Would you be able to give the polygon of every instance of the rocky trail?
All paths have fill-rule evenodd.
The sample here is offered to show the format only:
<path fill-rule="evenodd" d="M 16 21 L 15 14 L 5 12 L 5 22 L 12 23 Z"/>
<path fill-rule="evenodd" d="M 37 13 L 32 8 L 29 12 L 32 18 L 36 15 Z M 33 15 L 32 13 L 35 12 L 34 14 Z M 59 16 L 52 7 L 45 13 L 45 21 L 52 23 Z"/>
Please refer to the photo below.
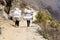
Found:
<path fill-rule="evenodd" d="M 14 27 L 14 22 L 13 22 L 10 20 L 5 20 L 1 18 L 0 19 L 0 23 L 1 31 L 0 40 L 48 40 L 44 38 L 42 38 L 44 37 L 40 35 L 37 30 L 42 28 L 38 28 L 40 27 L 36 24 L 33 24 L 31 23 L 30 27 L 26 27 L 26 21 L 25 20 L 21 20 L 19 25 L 21 26 L 17 27 Z"/>

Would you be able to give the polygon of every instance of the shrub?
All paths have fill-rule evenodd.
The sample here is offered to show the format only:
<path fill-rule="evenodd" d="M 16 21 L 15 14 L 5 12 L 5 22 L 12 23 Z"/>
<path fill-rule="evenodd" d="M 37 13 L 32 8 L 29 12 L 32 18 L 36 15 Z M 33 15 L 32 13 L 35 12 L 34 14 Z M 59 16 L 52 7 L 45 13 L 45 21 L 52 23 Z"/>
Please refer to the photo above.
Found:
<path fill-rule="evenodd" d="M 36 13 L 38 14 L 34 17 L 36 17 L 35 23 L 40 23 L 45 24 L 46 22 L 46 20 L 53 20 L 51 16 L 48 11 L 45 11 L 41 9 Z M 43 25 L 42 24 L 42 26 L 43 26 Z"/>
<path fill-rule="evenodd" d="M 43 38 L 49 38 L 47 39 L 52 40 L 56 39 L 56 38 L 57 36 L 56 35 L 59 33 L 60 33 L 59 27 L 60 29 L 60 24 L 53 18 L 52 17 L 48 11 L 40 9 L 41 10 L 38 10 L 36 17 L 35 23 L 39 23 L 39 24 L 42 29 L 42 32 L 40 29 L 39 33 L 45 37 Z M 45 21 L 49 20 L 50 20 L 49 26 L 48 24 L 47 27 L 45 26 L 47 22 Z M 53 36 L 56 36 L 56 37 L 55 37 Z M 53 35 L 52 36 L 52 34 L 53 34 Z"/>

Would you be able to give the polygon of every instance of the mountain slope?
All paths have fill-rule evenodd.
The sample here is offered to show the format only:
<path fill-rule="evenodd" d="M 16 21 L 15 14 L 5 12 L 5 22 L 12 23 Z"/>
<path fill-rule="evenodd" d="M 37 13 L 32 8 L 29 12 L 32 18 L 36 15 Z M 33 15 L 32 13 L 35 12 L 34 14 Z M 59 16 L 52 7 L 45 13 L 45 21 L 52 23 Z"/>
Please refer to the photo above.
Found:
<path fill-rule="evenodd" d="M 60 1 L 58 0 L 26 0 L 24 1 L 28 3 L 27 4 L 32 6 L 33 8 L 38 9 L 41 7 L 48 10 L 51 14 L 56 20 L 60 21 L 60 8 L 59 4 L 60 6 Z"/>
<path fill-rule="evenodd" d="M 34 9 L 39 9 L 40 7 L 48 10 L 54 18 L 60 22 L 60 1 L 58 0 L 13 0 L 12 6 L 13 8 L 16 4 L 18 8 L 19 7 L 23 4 L 26 5 L 24 4 L 25 2 L 27 6 L 28 5 L 32 6 Z M 5 6 L 6 4 L 5 0 L 2 0 L 5 2 Z M 1 0 L 0 0 L 1 3 L 3 1 Z M 9 1 L 10 0 L 8 0 L 8 1 Z M 19 1 L 19 2 L 18 3 L 18 1 Z M 20 6 L 20 4 L 21 4 L 21 5 Z M 25 6 L 24 5 L 24 7 L 25 7 Z M 12 8 L 11 7 L 11 9 L 12 9 Z"/>

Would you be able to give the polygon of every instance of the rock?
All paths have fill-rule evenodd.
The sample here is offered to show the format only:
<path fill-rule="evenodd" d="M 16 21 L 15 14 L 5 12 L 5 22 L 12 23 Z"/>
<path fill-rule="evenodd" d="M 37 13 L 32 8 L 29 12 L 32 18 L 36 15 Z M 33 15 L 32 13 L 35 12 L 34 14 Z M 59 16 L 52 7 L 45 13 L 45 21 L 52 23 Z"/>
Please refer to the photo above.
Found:
<path fill-rule="evenodd" d="M 37 30 L 37 31 L 42 29 L 40 27 L 40 26 L 36 24 L 35 24 L 33 28 Z"/>
<path fill-rule="evenodd" d="M 3 14 L 3 18 L 6 19 L 8 19 L 8 14 L 4 12 Z"/>

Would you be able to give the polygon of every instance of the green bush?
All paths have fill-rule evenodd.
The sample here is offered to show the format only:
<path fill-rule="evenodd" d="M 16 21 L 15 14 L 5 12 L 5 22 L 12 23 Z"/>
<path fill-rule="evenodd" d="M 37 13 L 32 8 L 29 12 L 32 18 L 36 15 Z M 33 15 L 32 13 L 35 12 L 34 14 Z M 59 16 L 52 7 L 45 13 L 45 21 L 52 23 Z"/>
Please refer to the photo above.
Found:
<path fill-rule="evenodd" d="M 59 26 L 59 24 L 56 20 L 55 21 L 53 17 L 52 19 L 52 17 L 48 11 L 46 10 L 44 10 L 40 9 L 37 13 L 36 17 L 35 15 L 36 19 L 35 22 L 38 23 L 42 24 L 43 27 L 46 22 L 46 20 L 50 20 L 51 21 L 50 24 L 51 27 L 55 27 Z"/>
<path fill-rule="evenodd" d="M 35 23 L 42 23 L 42 26 L 44 24 L 46 20 L 53 20 L 51 16 L 48 11 L 47 11 L 40 9 L 37 13 L 36 17 L 35 15 L 36 18 Z"/>
<path fill-rule="evenodd" d="M 35 16 L 36 17 L 36 20 L 34 21 L 35 23 L 39 23 L 40 27 L 42 28 L 42 31 L 41 30 L 39 32 L 40 34 L 43 35 L 44 38 L 48 38 L 49 40 L 51 40 L 51 39 L 53 40 L 53 38 L 52 37 L 54 37 L 56 33 L 55 34 L 54 33 L 55 31 L 57 32 L 56 30 L 60 30 L 56 28 L 60 28 L 60 24 L 50 14 L 47 10 L 42 10 L 42 9 L 38 10 L 37 15 Z M 50 22 L 49 25 L 47 26 L 47 29 L 45 25 L 46 25 L 46 22 L 47 20 L 50 20 Z M 50 32 L 52 31 L 53 28 L 53 33 Z M 46 28 L 46 30 L 44 30 Z M 52 34 L 54 34 L 54 36 Z M 50 34 L 51 34 L 51 35 Z M 55 39 L 55 38 L 54 38 Z"/>

